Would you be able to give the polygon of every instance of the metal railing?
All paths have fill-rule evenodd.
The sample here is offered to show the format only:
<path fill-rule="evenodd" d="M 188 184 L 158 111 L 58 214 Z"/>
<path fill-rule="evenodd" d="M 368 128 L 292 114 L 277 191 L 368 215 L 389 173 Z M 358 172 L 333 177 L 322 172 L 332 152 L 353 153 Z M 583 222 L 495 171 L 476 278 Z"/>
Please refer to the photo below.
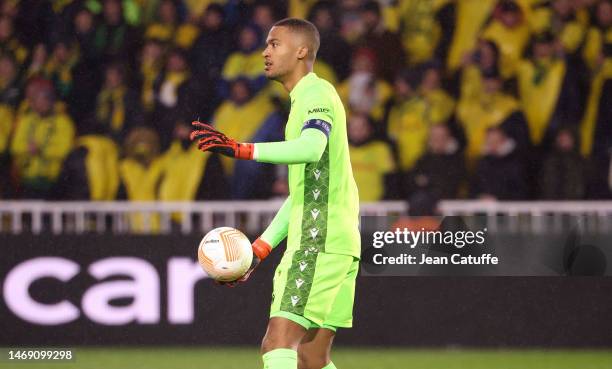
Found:
<path fill-rule="evenodd" d="M 266 227 L 282 204 L 282 200 L 263 201 L 160 202 L 56 202 L 34 201 L 0 201 L 0 233 L 20 234 L 26 232 L 36 234 L 49 232 L 53 234 L 111 233 L 162 234 L 177 232 L 185 234 L 204 233 L 215 227 L 228 226 L 239 228 L 249 232 L 257 232 Z M 518 202 L 468 201 L 449 200 L 440 202 L 439 208 L 442 215 L 483 215 L 490 219 L 491 230 L 498 228 L 500 224 L 517 229 L 524 227 L 531 231 L 542 232 L 552 227 L 557 229 L 564 228 L 563 218 L 568 216 L 581 218 L 588 229 L 596 231 L 607 231 L 611 229 L 612 201 L 584 201 L 552 202 L 540 201 Z M 387 201 L 374 203 L 365 203 L 360 206 L 361 215 L 401 215 L 407 211 L 407 203 L 400 201 Z"/>

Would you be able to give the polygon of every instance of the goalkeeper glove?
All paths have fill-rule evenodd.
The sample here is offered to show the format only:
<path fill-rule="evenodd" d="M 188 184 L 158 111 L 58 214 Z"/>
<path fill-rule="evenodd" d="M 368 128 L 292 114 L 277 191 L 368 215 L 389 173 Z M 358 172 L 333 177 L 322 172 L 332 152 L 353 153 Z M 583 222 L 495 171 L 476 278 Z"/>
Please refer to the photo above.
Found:
<path fill-rule="evenodd" d="M 235 281 L 231 282 L 218 282 L 218 284 L 226 285 L 230 287 L 234 287 L 238 283 L 242 282 L 246 282 L 249 278 L 251 274 L 260 263 L 271 253 L 272 247 L 268 243 L 264 241 L 260 238 L 258 238 L 252 243 L 253 256 L 253 260 L 251 265 L 248 271 L 240 278 Z"/>
<path fill-rule="evenodd" d="M 250 143 L 239 143 L 220 132 L 208 124 L 197 121 L 191 123 L 194 126 L 195 130 L 191 132 L 190 139 L 193 141 L 197 139 L 198 141 L 198 148 L 202 151 L 209 151 L 235 158 L 247 160 L 253 160 L 254 144 Z"/>

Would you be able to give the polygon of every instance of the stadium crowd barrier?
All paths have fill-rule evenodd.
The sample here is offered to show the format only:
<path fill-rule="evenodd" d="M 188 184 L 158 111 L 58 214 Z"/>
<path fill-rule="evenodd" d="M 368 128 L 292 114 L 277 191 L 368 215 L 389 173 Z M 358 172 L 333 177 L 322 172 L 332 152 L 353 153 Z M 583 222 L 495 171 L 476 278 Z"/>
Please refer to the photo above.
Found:
<path fill-rule="evenodd" d="M 249 233 L 259 233 L 271 220 L 282 204 L 281 200 L 263 201 L 218 201 L 196 202 L 61 202 L 33 201 L 0 201 L 0 233 L 11 234 L 33 233 L 38 234 L 49 232 L 56 235 L 65 234 L 101 233 L 122 234 L 165 234 L 180 233 L 185 234 L 204 233 L 215 227 L 228 226 L 242 229 Z M 446 200 L 439 203 L 440 216 L 487 216 L 491 231 L 506 226 L 508 230 L 540 233 L 564 229 L 564 217 L 579 217 L 588 231 L 595 232 L 608 232 L 612 227 L 612 201 L 531 201 L 509 202 L 483 201 Z M 373 203 L 364 203 L 360 205 L 361 216 L 389 216 L 405 214 L 409 206 L 403 201 L 384 201 Z M 141 219 L 139 227 L 134 227 L 132 217 L 137 214 Z"/>

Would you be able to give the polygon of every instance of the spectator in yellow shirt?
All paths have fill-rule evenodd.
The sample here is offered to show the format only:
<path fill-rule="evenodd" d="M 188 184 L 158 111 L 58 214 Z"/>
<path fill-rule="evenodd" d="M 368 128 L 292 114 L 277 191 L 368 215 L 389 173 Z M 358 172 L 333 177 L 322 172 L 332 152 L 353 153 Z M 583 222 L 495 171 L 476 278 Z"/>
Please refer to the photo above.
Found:
<path fill-rule="evenodd" d="M 175 34 L 180 22 L 179 21 L 175 2 L 171 0 L 161 0 L 157 9 L 157 20 L 151 24 L 146 28 L 145 35 L 145 39 L 155 39 L 166 43 L 171 44 L 174 38 Z"/>
<path fill-rule="evenodd" d="M 427 1 L 415 0 L 404 0 L 399 3 L 400 21 L 401 22 L 400 31 L 403 43 L 408 59 L 409 65 L 416 65 L 425 62 L 433 57 L 442 35 L 442 30 L 439 22 L 437 16 L 438 11 L 450 1 L 446 0 L 431 0 Z"/>
<path fill-rule="evenodd" d="M 0 104 L 5 104 L 14 107 L 16 106 L 20 97 L 20 80 L 18 74 L 18 67 L 10 54 L 6 53 L 4 54 L 0 54 Z"/>
<path fill-rule="evenodd" d="M 477 42 L 477 47 L 472 52 L 465 55 L 459 73 L 459 93 L 460 99 L 479 99 L 483 91 L 483 72 L 486 73 L 499 70 L 499 59 L 500 55 L 498 46 L 493 41 L 481 39 Z"/>
<path fill-rule="evenodd" d="M 530 16 L 530 24 L 533 31 L 538 34 L 545 32 L 550 32 L 556 35 L 566 54 L 573 54 L 578 51 L 584 40 L 588 23 L 588 18 L 585 9 L 578 10 L 574 0 L 553 0 L 552 5 L 545 3 L 536 5 Z"/>
<path fill-rule="evenodd" d="M 9 152 L 10 138 L 12 133 L 13 127 L 14 112 L 11 106 L 4 104 L 0 104 L 0 198 L 6 198 L 9 192 L 10 187 L 9 174 L 10 169 Z"/>
<path fill-rule="evenodd" d="M 491 14 L 496 4 L 497 0 L 463 0 L 459 1 L 455 1 L 456 10 L 455 23 L 452 39 L 447 60 L 447 64 L 449 72 L 454 73 L 463 63 L 466 53 L 471 54 L 471 50 L 475 48 L 478 40 L 478 36 L 483 26 Z"/>
<path fill-rule="evenodd" d="M 601 66 L 605 58 L 612 58 L 612 0 L 602 0 L 597 5 L 595 9 L 596 13 L 595 21 L 588 31 L 585 45 L 583 51 L 583 57 L 590 69 L 595 70 Z"/>
<path fill-rule="evenodd" d="M 164 166 L 156 193 L 156 199 L 163 201 L 184 201 L 207 200 L 218 200 L 227 198 L 228 192 L 228 184 L 221 165 L 219 155 L 208 152 L 202 154 L 197 147 L 197 143 L 193 143 L 189 138 L 191 127 L 184 123 L 180 123 L 175 126 L 172 143 L 169 149 L 164 152 L 161 157 L 164 162 Z"/>
<path fill-rule="evenodd" d="M 409 171 L 424 152 L 427 144 L 427 138 L 430 127 L 436 124 L 446 123 L 452 116 L 454 109 L 454 101 L 440 86 L 440 72 L 435 65 L 431 64 L 399 74 L 395 82 L 395 96 L 388 115 L 388 136 L 398 144 L 399 166 L 402 171 Z"/>
<path fill-rule="evenodd" d="M 463 128 L 467 140 L 466 157 L 469 166 L 473 168 L 476 159 L 481 153 L 487 130 L 492 127 L 503 126 L 509 136 L 513 139 L 518 150 L 522 151 L 530 146 L 530 142 L 527 124 L 516 99 L 503 91 L 503 82 L 496 70 L 483 73 L 483 93 L 474 99 L 463 98 L 459 101 L 457 109 L 457 118 Z"/>
<path fill-rule="evenodd" d="M 3 53 L 10 53 L 19 65 L 25 62 L 29 54 L 28 48 L 21 43 L 14 31 L 13 19 L 7 15 L 2 15 L 0 18 L 0 51 Z"/>
<path fill-rule="evenodd" d="M 501 56 L 500 67 L 501 76 L 505 79 L 512 77 L 515 73 L 524 50 L 528 43 L 530 38 L 530 29 L 524 13 L 519 4 L 513 0 L 501 0 L 495 10 L 493 19 L 484 30 L 481 37 L 494 42 L 499 46 Z"/>
<path fill-rule="evenodd" d="M 67 98 L 71 92 L 73 87 L 73 69 L 78 61 L 79 59 L 79 54 L 78 47 L 76 43 L 66 39 L 56 42 L 42 70 L 42 77 L 51 80 L 54 84 L 59 97 L 63 99 Z"/>
<path fill-rule="evenodd" d="M 577 76 L 567 73 L 568 66 L 555 36 L 550 33 L 544 33 L 536 37 L 533 44 L 532 58 L 524 60 L 520 63 L 517 75 L 521 108 L 525 115 L 528 123 L 531 139 L 535 145 L 550 144 L 555 131 L 562 126 L 569 125 L 576 126 L 580 120 L 581 112 L 581 99 L 579 95 Z"/>
<path fill-rule="evenodd" d="M 140 101 L 145 112 L 150 112 L 153 110 L 155 103 L 155 97 L 154 84 L 159 77 L 164 67 L 164 49 L 162 43 L 159 41 L 151 39 L 145 42 L 140 54 L 139 67 Z"/>
<path fill-rule="evenodd" d="M 385 179 L 386 175 L 394 171 L 396 167 L 391 148 L 388 143 L 374 137 L 374 125 L 366 115 L 358 113 L 352 113 L 348 120 L 348 134 L 350 155 L 353 172 L 357 186 L 359 190 L 359 198 L 361 202 L 373 202 L 382 200 L 385 195 Z"/>
<path fill-rule="evenodd" d="M 251 91 L 249 81 L 245 78 L 238 78 L 230 84 L 230 99 L 226 100 L 218 107 L 214 113 L 212 121 L 216 129 L 241 142 L 251 142 L 252 137 L 256 134 L 269 115 L 273 112 L 274 108 L 268 95 L 262 92 L 255 94 Z M 232 176 L 234 172 L 234 168 L 236 161 L 224 156 L 221 158 L 226 175 Z"/>
<path fill-rule="evenodd" d="M 72 147 L 75 129 L 72 121 L 69 116 L 54 109 L 55 96 L 52 85 L 48 83 L 37 90 L 33 91 L 31 103 L 32 110 L 18 117 L 11 149 L 14 167 L 18 170 L 23 198 L 46 198 L 49 194 L 57 179 L 62 163 Z"/>
<path fill-rule="evenodd" d="M 220 95 L 225 98 L 229 95 L 229 83 L 239 77 L 248 79 L 251 91 L 255 93 L 259 92 L 267 84 L 267 80 L 264 74 L 262 63 L 263 63 L 261 53 L 262 37 L 261 32 L 257 26 L 253 25 L 246 25 L 240 31 L 238 35 L 238 50 L 230 54 L 224 65 L 222 72 L 222 82 L 220 86 Z"/>
<path fill-rule="evenodd" d="M 118 143 L 122 143 L 131 127 L 139 125 L 143 123 L 143 117 L 137 94 L 129 88 L 125 80 L 125 67 L 120 64 L 111 64 L 105 68 L 105 81 L 97 97 L 96 112 L 96 117 L 100 124 L 105 128 L 105 132 Z"/>
<path fill-rule="evenodd" d="M 94 130 L 90 132 L 80 136 L 75 140 L 74 148 L 66 158 L 63 164 L 54 193 L 54 199 L 65 200 L 102 201 L 111 201 L 116 199 L 119 182 L 119 172 L 118 168 L 119 152 L 117 144 L 110 138 L 102 134 L 96 134 Z"/>

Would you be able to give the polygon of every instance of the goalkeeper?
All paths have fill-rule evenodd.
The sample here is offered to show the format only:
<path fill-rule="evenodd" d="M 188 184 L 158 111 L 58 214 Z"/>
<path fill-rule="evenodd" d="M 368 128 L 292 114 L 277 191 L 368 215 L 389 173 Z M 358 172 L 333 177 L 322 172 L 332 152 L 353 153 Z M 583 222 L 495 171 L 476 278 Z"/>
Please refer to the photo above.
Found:
<path fill-rule="evenodd" d="M 267 143 L 238 143 L 207 124 L 194 122 L 193 140 L 197 140 L 200 150 L 215 152 L 239 159 L 278 164 L 288 164 L 288 177 L 290 194 L 267 229 L 252 245 L 257 265 L 286 237 L 287 249 L 275 272 L 270 318 L 261 349 L 265 369 L 336 369 L 330 358 L 331 345 L 337 328 L 351 328 L 355 286 L 360 252 L 360 237 L 358 227 L 359 199 L 350 163 L 344 106 L 333 86 L 312 72 L 320 40 L 316 27 L 308 21 L 292 18 L 278 21 L 270 30 L 263 53 L 266 77 L 280 82 L 290 94 L 291 108 L 285 131 L 286 141 Z M 245 282 L 252 269 L 240 280 Z"/>

